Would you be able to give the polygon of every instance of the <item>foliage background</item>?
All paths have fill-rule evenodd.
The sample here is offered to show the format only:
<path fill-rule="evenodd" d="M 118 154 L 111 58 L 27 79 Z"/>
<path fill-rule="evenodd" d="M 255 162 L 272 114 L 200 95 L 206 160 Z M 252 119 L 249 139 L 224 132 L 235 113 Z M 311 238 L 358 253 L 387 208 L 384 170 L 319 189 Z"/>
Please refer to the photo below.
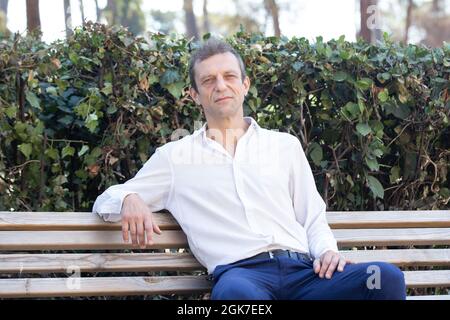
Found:
<path fill-rule="evenodd" d="M 136 173 L 157 147 L 169 141 L 173 129 L 182 128 L 193 131 L 195 121 L 204 120 L 201 109 L 189 98 L 187 64 L 190 53 L 197 45 L 183 37 L 151 34 L 148 40 L 132 36 L 126 29 L 88 23 L 66 40 L 47 45 L 34 36 L 23 37 L 16 35 L 0 41 L 0 210 L 67 211 L 90 211 L 96 197 L 108 186 L 126 181 Z M 434 49 L 413 45 L 404 46 L 392 43 L 388 38 L 376 46 L 362 42 L 350 43 L 341 38 L 324 43 L 319 37 L 314 45 L 302 38 L 267 37 L 241 32 L 227 39 L 244 57 L 252 86 L 246 101 L 244 113 L 253 117 L 264 127 L 288 132 L 299 137 L 311 163 L 318 188 L 326 201 L 329 210 L 445 209 L 450 207 L 450 157 L 449 100 L 450 44 Z"/>

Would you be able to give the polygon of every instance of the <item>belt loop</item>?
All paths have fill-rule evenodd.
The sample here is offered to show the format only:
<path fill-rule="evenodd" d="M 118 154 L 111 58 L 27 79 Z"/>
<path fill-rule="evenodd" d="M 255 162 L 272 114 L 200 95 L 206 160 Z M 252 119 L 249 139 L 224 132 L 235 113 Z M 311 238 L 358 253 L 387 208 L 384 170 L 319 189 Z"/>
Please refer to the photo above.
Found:
<path fill-rule="evenodd" d="M 274 255 L 273 255 L 272 251 L 268 251 L 270 259 L 273 259 Z"/>

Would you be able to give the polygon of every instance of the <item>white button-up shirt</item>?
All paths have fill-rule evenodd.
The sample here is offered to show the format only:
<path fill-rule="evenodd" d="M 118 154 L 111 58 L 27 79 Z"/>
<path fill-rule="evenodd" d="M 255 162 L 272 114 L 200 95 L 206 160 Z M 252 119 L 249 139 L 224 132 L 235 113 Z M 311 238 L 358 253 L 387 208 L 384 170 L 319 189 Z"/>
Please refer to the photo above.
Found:
<path fill-rule="evenodd" d="M 217 265 L 231 263 L 272 249 L 287 249 L 309 253 L 314 257 L 319 257 L 327 250 L 338 251 L 337 244 L 326 220 L 326 205 L 317 190 L 312 172 L 299 140 L 291 134 L 261 128 L 253 118 L 244 117 L 250 125 L 244 135 L 238 140 L 234 156 L 227 152 L 222 145 L 206 136 L 206 124 L 192 134 L 159 147 L 133 179 L 121 184 L 112 186 L 96 199 L 92 212 L 97 213 L 107 221 L 119 221 L 123 198 L 134 192 L 141 197 L 153 212 L 165 209 L 169 210 L 186 234 L 191 251 L 198 260 L 211 274 Z"/>

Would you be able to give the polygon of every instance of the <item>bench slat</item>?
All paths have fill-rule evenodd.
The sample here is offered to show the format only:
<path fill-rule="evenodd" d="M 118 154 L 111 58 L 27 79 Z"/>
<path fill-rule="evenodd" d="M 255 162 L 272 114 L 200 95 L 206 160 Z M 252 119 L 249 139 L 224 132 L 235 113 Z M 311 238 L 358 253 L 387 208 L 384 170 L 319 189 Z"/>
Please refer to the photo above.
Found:
<path fill-rule="evenodd" d="M 13 279 L 0 279 L 0 297 L 7 298 L 32 297 L 47 297 L 58 296 L 60 297 L 91 296 L 137 295 L 179 293 L 177 294 L 190 293 L 188 294 L 206 292 L 210 290 L 212 284 L 206 280 L 206 276 L 139 277 L 116 277 L 64 278 L 35 278 Z M 450 286 L 450 270 L 434 270 L 430 271 L 405 271 L 405 281 L 408 288 L 430 287 L 445 287 Z M 79 288 L 69 289 L 68 283 L 74 284 L 79 280 Z"/>
<path fill-rule="evenodd" d="M 166 271 L 189 271 L 206 269 L 189 253 L 97 253 L 77 254 L 65 253 L 63 254 L 6 254 L 0 255 L 0 273 L 44 273 L 55 272 L 66 273 L 69 267 L 76 266 L 83 272 L 143 272 Z M 450 266 L 450 249 L 397 249 L 395 250 L 370 250 L 340 251 L 344 256 L 354 262 L 384 261 L 401 266 Z"/>
<path fill-rule="evenodd" d="M 207 281 L 205 276 L 159 276 L 157 277 L 114 277 L 66 278 L 34 278 L 12 279 L 0 279 L 0 297 L 6 298 L 33 297 L 66 297 L 89 296 L 149 295 L 178 293 L 176 294 L 188 294 L 206 292 L 210 290 L 211 284 Z M 73 287 L 79 279 L 79 288 Z M 67 284 L 74 288 L 70 289 Z"/>
<path fill-rule="evenodd" d="M 327 220 L 332 229 L 347 229 L 370 228 L 432 228 L 446 228 L 450 227 L 450 210 L 434 210 L 432 211 L 383 211 L 379 212 L 363 211 L 341 212 L 342 211 L 327 212 Z"/>
<path fill-rule="evenodd" d="M 332 229 L 380 228 L 397 228 L 428 227 L 435 227 L 439 228 L 450 227 L 450 210 L 435 210 L 433 211 L 387 211 L 375 212 L 367 211 L 345 212 L 333 211 L 327 212 L 327 219 Z M 15 230 L 121 230 L 120 223 L 105 223 L 98 215 L 88 212 L 0 212 L 0 231 Z M 154 214 L 156 222 L 162 230 L 176 230 L 180 229 L 179 225 L 170 213 L 163 213 L 159 212 Z"/>
<path fill-rule="evenodd" d="M 341 250 L 340 253 L 348 259 L 356 263 L 378 261 L 388 262 L 400 266 L 450 266 L 450 249 L 395 249 L 391 250 Z"/>
<path fill-rule="evenodd" d="M 438 287 L 450 287 L 450 270 L 423 270 L 419 271 L 404 271 L 406 285 L 410 288 L 415 288 Z"/>
<path fill-rule="evenodd" d="M 332 230 L 335 237 L 340 247 L 359 246 L 371 245 L 386 246 L 419 245 L 450 245 L 450 228 L 409 228 L 407 229 L 340 229 Z"/>
<path fill-rule="evenodd" d="M 139 249 L 139 247 L 123 241 L 121 232 L 117 231 L 23 231 L 0 231 L 0 251 L 5 250 L 61 250 L 118 249 Z M 182 231 L 166 230 L 160 235 L 155 234 L 153 237 L 154 241 L 154 245 L 147 247 L 154 249 L 177 248 L 187 248 L 187 240 L 185 235 Z"/>
<path fill-rule="evenodd" d="M 138 249 L 129 243 L 124 243 L 122 239 L 122 233 L 117 231 L 5 231 L 0 231 L 0 250 L 54 250 L 97 249 L 129 249 L 133 248 Z M 379 246 L 418 245 L 450 245 L 450 229 L 446 228 L 410 228 L 408 229 L 353 229 L 355 230 L 344 229 L 332 230 L 340 247 L 362 246 L 381 245 Z M 182 248 L 187 247 L 187 241 L 186 237 L 182 231 L 166 230 L 160 235 L 154 234 L 154 244 L 151 248 L 157 249 L 172 248 Z"/>
<path fill-rule="evenodd" d="M 6 254 L 0 255 L 0 273 L 44 273 L 55 272 L 66 273 L 68 269 L 74 266 L 78 267 L 81 272 L 143 272 L 166 271 L 184 271 L 203 270 L 205 269 L 195 258 L 192 254 L 188 253 L 100 253 L 72 254 Z"/>
<path fill-rule="evenodd" d="M 450 295 L 420 295 L 418 296 L 407 296 L 407 300 L 450 300 Z"/>
<path fill-rule="evenodd" d="M 17 230 L 39 230 L 43 231 L 48 230 L 121 230 L 120 223 L 105 222 L 96 214 L 88 212 L 0 212 L 0 231 Z M 161 230 L 179 230 L 180 226 L 176 221 L 171 214 L 158 212 L 153 214 L 156 222 Z"/>

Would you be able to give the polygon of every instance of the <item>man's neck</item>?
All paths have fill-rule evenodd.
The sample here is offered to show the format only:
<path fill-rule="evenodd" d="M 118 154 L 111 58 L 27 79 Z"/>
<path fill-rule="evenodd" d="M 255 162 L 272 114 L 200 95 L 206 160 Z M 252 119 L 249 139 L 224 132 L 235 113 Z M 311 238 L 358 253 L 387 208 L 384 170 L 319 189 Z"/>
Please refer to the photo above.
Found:
<path fill-rule="evenodd" d="M 206 130 L 207 128 L 206 135 L 207 137 L 214 140 L 220 144 L 233 156 L 234 156 L 236 146 L 239 139 L 244 135 L 250 125 L 245 121 L 243 117 L 236 119 L 222 119 L 224 120 L 219 122 L 212 120 L 208 120 Z"/>

